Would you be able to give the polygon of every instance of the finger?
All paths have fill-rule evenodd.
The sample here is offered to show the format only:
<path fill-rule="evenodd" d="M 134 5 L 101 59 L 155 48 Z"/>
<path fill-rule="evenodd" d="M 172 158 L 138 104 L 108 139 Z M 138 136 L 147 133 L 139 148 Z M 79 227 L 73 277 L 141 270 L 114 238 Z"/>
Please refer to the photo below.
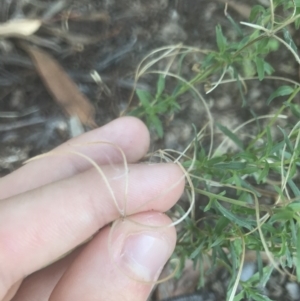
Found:
<path fill-rule="evenodd" d="M 22 279 L 18 281 L 8 290 L 8 291 L 4 297 L 5 298 L 1 301 L 10 301 L 16 293 L 19 288 L 20 287 L 22 283 Z"/>
<path fill-rule="evenodd" d="M 112 243 L 109 249 L 109 237 L 110 227 L 103 229 L 88 245 L 68 269 L 52 293 L 49 301 L 82 301 L 102 300 L 113 301 L 117 300 L 132 301 L 145 301 L 149 295 L 155 281 L 158 277 L 164 265 L 173 252 L 176 241 L 176 233 L 174 227 L 155 229 L 138 226 L 131 222 L 125 220 L 119 223 L 115 229 L 112 236 Z M 133 219 L 138 222 L 153 226 L 158 226 L 167 224 L 171 222 L 169 218 L 162 214 L 155 212 L 137 214 Z"/>
<path fill-rule="evenodd" d="M 22 283 L 20 287 L 14 297 L 2 301 L 48 301 L 50 296 L 52 292 L 64 273 L 71 264 L 77 257 L 84 247 L 82 246 L 67 256 L 53 264 L 27 277 Z"/>
<path fill-rule="evenodd" d="M 99 141 L 107 141 L 119 146 L 124 152 L 128 162 L 135 162 L 142 158 L 147 152 L 149 145 L 149 133 L 145 125 L 138 119 L 131 117 L 124 117 L 113 121 L 106 125 L 100 128 L 84 134 L 69 141 L 56 148 L 55 151 L 60 152 L 70 151 L 75 149 L 88 156 L 99 164 L 120 163 L 123 161 L 121 154 L 117 149 L 110 145 L 101 144 L 89 145 L 87 143 Z M 29 163 L 4 178 L 0 182 L 0 200 L 36 188 L 49 183 L 54 182 L 81 172 L 91 167 L 90 163 L 77 156 L 66 154 L 62 156 L 56 156 L 46 157 Z M 82 146 L 71 147 L 70 146 L 78 144 Z"/>
<path fill-rule="evenodd" d="M 70 250 L 94 234 L 97 230 L 120 216 L 106 185 L 100 178 L 96 170 L 92 169 L 83 173 L 20 195 L 0 201 L 0 244 L 1 248 L 0 257 L 1 268 L 0 273 L 0 295 L 18 280 L 41 268 Z M 183 190 L 184 182 L 182 171 L 174 164 L 156 164 L 152 165 L 140 164 L 130 166 L 127 209 L 128 214 L 147 210 L 165 211 L 172 207 L 179 198 Z M 115 193 L 115 197 L 121 208 L 124 197 L 124 184 L 126 179 L 121 169 L 121 177 L 118 167 L 105 166 L 103 169 Z"/>

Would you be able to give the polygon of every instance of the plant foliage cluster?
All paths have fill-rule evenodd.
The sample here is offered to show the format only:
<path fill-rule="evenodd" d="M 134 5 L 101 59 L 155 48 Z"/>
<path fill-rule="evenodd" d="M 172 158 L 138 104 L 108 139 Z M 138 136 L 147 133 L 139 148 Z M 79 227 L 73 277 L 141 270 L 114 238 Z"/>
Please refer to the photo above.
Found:
<path fill-rule="evenodd" d="M 262 293 L 273 270 L 289 275 L 296 281 L 300 281 L 300 189 L 299 185 L 300 147 L 300 109 L 297 99 L 300 89 L 300 84 L 292 79 L 271 75 L 275 72 L 268 60 L 268 55 L 274 51 L 280 51 L 281 47 L 286 47 L 296 62 L 300 63 L 297 46 L 292 37 L 291 30 L 298 30 L 300 26 L 300 0 L 270 0 L 269 8 L 258 5 L 253 7 L 248 22 L 237 23 L 229 14 L 224 13 L 231 25 L 237 32 L 238 40 L 230 41 L 224 34 L 220 25 L 216 26 L 216 50 L 204 50 L 178 45 L 158 49 L 144 59 L 137 70 L 136 80 L 148 73 L 158 77 L 156 91 L 153 95 L 150 91 L 136 90 L 139 103 L 130 113 L 144 119 L 160 138 L 164 135 L 163 125 L 166 119 L 171 117 L 180 110 L 180 96 L 188 92 L 200 101 L 207 111 L 208 124 L 196 134 L 194 140 L 184 153 L 179 155 L 183 166 L 188 169 L 196 193 L 207 200 L 206 206 L 194 205 L 207 213 L 200 220 L 193 214 L 185 219 L 179 229 L 176 255 L 183 262 L 188 258 L 193 260 L 196 268 L 203 268 L 203 263 L 209 259 L 212 267 L 222 265 L 229 269 L 232 278 L 229 285 L 227 300 L 271 300 Z M 214 121 L 205 100 L 199 89 L 202 84 L 208 93 L 227 83 L 235 83 L 240 91 L 241 106 L 248 107 L 245 90 L 247 81 L 261 81 L 261 88 L 265 79 L 283 83 L 264 101 L 266 106 L 273 105 L 274 98 L 280 105 L 274 114 L 259 116 L 254 115 L 252 119 L 232 130 Z M 251 251 L 257 255 L 257 273 L 243 283 L 240 278 L 246 254 Z M 202 60 L 198 64 L 197 73 L 188 78 L 184 78 L 181 73 L 181 67 L 190 54 L 202 54 Z M 236 145 L 236 152 L 223 151 L 222 145 L 214 146 L 214 134 L 217 130 L 225 136 L 223 143 L 229 140 Z M 240 130 L 251 123 L 258 125 L 256 134 L 246 139 L 240 135 Z M 156 70 L 157 64 L 162 60 L 168 61 L 166 70 Z M 210 137 L 210 146 L 202 147 L 202 140 L 205 135 Z M 171 92 L 166 85 L 171 81 L 174 87 Z M 176 60 L 177 72 L 170 66 Z M 177 205 L 177 211 L 184 215 L 183 209 Z M 267 120 L 267 126 L 260 126 L 261 122 Z M 219 79 L 215 82 L 209 82 L 212 77 Z M 199 286 L 205 282 L 201 276 Z M 188 194 L 192 187 L 187 187 Z"/>

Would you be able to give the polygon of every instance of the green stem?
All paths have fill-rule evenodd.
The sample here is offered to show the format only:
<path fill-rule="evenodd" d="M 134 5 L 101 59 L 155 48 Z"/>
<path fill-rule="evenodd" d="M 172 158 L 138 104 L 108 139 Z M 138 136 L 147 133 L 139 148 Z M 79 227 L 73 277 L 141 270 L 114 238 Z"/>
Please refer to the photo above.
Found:
<path fill-rule="evenodd" d="M 195 188 L 195 192 L 196 192 L 209 197 L 218 199 L 219 200 L 224 201 L 231 204 L 236 205 L 243 207 L 245 207 L 251 209 L 255 209 L 253 205 L 246 203 L 246 202 L 233 199 L 221 195 L 217 195 L 201 189 Z M 260 211 L 262 211 L 269 212 L 270 210 L 271 209 L 266 206 L 261 206 L 259 207 Z"/>
<path fill-rule="evenodd" d="M 273 117 L 269 123 L 262 132 L 258 135 L 257 135 L 255 139 L 251 141 L 252 142 L 248 145 L 247 150 L 249 151 L 250 148 L 260 139 L 265 135 L 267 131 L 267 127 L 271 127 L 278 119 L 278 117 L 286 108 L 287 107 L 283 105 L 277 112 L 275 116 Z M 300 87 L 298 87 L 291 95 L 287 101 L 287 103 L 291 103 L 292 101 L 295 97 L 300 91 Z"/>

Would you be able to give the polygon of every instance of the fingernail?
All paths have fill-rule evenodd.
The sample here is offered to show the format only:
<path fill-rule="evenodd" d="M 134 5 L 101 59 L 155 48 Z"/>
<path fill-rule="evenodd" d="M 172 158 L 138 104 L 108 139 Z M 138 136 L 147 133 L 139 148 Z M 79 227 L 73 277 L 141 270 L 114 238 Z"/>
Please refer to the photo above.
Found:
<path fill-rule="evenodd" d="M 129 235 L 125 240 L 121 255 L 122 265 L 132 273 L 133 273 L 135 278 L 145 281 L 153 281 L 157 279 L 163 267 L 171 254 L 170 250 L 170 246 L 168 242 L 163 238 L 159 236 L 159 233 L 150 233 L 141 233 Z"/>

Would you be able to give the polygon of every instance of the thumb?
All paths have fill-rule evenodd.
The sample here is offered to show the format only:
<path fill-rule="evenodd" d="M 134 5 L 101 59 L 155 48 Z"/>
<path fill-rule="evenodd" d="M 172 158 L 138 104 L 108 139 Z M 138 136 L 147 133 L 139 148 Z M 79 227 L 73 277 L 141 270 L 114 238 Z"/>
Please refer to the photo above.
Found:
<path fill-rule="evenodd" d="M 172 222 L 166 215 L 156 212 L 138 213 L 129 220 L 119 221 L 113 228 L 109 227 L 104 228 L 100 233 L 96 235 L 66 272 L 52 293 L 49 301 L 56 301 L 109 300 L 113 301 L 118 300 L 143 301 L 147 300 L 153 286 L 158 278 L 163 267 L 171 255 L 174 249 L 176 241 L 176 232 L 174 227 L 166 227 L 156 228 L 154 227 L 167 225 Z M 144 227 L 136 222 L 145 225 Z"/>

